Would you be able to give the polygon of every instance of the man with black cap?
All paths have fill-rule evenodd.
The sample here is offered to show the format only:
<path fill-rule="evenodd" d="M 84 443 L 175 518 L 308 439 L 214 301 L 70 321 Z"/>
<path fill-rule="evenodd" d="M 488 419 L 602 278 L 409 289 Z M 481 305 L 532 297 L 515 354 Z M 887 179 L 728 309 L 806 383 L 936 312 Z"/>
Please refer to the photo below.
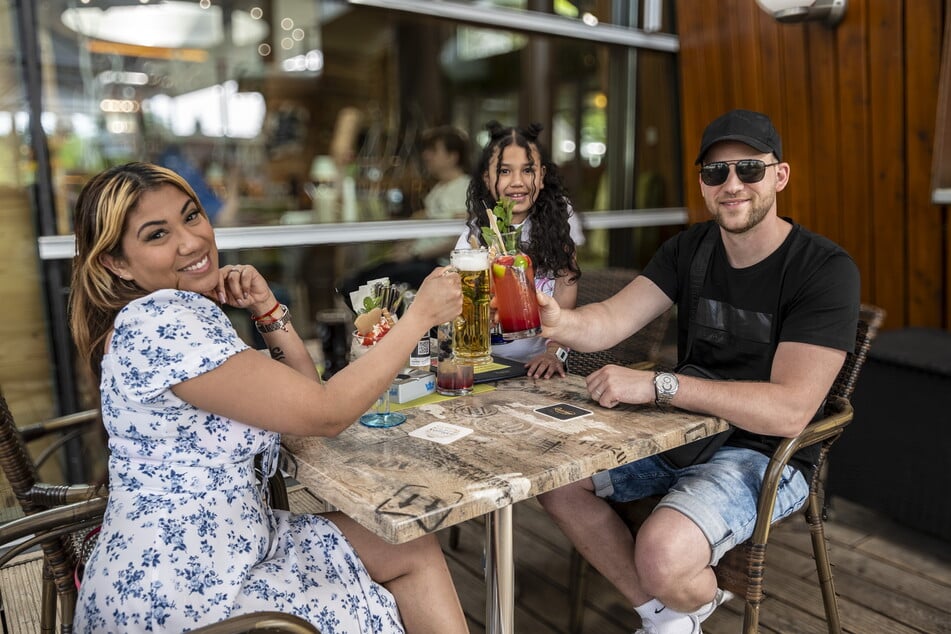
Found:
<path fill-rule="evenodd" d="M 697 634 L 701 624 L 730 594 L 718 589 L 712 568 L 726 551 L 749 538 L 755 521 L 757 497 L 769 455 L 781 438 L 796 436 L 816 414 L 854 342 L 859 308 L 859 274 L 851 257 L 837 245 L 778 214 L 776 195 L 789 184 L 791 168 L 783 159 L 781 140 L 768 115 L 735 109 L 714 120 L 704 131 L 697 160 L 701 193 L 713 220 L 693 225 L 663 244 L 640 275 L 610 299 L 571 310 L 561 309 L 553 299 L 539 296 L 544 336 L 579 351 L 605 350 L 633 334 L 675 303 L 678 307 L 678 366 L 672 372 L 652 372 L 607 365 L 586 378 L 591 397 L 606 408 L 622 403 L 653 404 L 712 414 L 733 422 L 732 433 L 719 445 L 706 443 L 651 457 L 607 471 L 541 496 L 540 501 L 585 558 L 619 589 L 640 616 L 644 634 Z M 788 466 L 774 509 L 774 518 L 790 514 L 806 501 L 814 451 L 804 450 Z M 633 538 L 607 501 L 628 501 L 661 494 L 662 501 Z"/>

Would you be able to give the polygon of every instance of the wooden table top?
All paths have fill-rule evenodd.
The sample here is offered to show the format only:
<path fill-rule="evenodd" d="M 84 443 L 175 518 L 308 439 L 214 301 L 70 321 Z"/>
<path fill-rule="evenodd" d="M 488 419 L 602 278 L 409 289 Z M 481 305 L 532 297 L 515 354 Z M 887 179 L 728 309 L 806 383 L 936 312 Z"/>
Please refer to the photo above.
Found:
<path fill-rule="evenodd" d="M 715 417 L 650 406 L 622 405 L 613 409 L 602 408 L 589 398 L 583 378 L 571 375 L 565 378 L 541 379 L 521 378 L 498 382 L 495 390 L 402 410 L 408 421 L 390 429 L 372 429 L 355 423 L 335 438 L 285 436 L 283 440 L 298 461 L 297 479 L 321 498 L 389 542 L 400 543 L 479 516 L 603 471 L 727 429 L 727 423 Z M 408 435 L 412 432 L 437 421 L 472 429 L 471 433 L 446 445 Z M 537 408 L 563 402 L 590 410 L 591 414 L 570 420 L 558 420 L 536 412 Z"/>

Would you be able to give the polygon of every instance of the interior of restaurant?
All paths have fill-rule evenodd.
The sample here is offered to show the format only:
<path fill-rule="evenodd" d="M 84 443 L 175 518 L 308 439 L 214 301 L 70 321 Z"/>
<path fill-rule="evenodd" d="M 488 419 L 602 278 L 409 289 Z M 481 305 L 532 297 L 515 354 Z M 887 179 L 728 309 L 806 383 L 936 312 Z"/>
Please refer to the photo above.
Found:
<path fill-rule="evenodd" d="M 673 2 L 651 2 L 641 12 L 604 0 L 500 0 L 492 2 L 346 2 L 336 0 L 52 0 L 0 3 L 0 46 L 10 63 L 1 70 L 0 145 L 0 196 L 15 228 L 17 261 L 0 279 L 18 291 L 33 314 L 48 316 L 24 326 L 2 325 L 19 344 L 0 358 L 0 381 L 18 413 L 30 421 L 94 405 L 92 391 L 75 365 L 65 318 L 71 248 L 71 208 L 85 180 L 104 167 L 136 159 L 173 165 L 198 191 L 218 230 L 222 262 L 255 263 L 277 286 L 295 314 L 295 327 L 329 354 L 350 318 L 337 288 L 343 276 L 389 258 L 393 225 L 419 212 L 433 180 L 420 161 L 420 140 L 426 129 L 449 124 L 466 132 L 475 155 L 486 138 L 485 123 L 543 124 L 542 139 L 560 169 L 573 205 L 586 218 L 586 243 L 579 253 L 582 268 L 642 266 L 662 238 L 683 224 Z M 71 478 L 88 478 L 89 460 L 65 466 Z M 329 227 L 350 227 L 341 237 L 327 239 Z M 455 237 L 464 229 L 461 220 L 441 232 Z M 252 341 L 245 318 L 234 323 Z M 660 209 L 659 220 L 638 213 Z"/>

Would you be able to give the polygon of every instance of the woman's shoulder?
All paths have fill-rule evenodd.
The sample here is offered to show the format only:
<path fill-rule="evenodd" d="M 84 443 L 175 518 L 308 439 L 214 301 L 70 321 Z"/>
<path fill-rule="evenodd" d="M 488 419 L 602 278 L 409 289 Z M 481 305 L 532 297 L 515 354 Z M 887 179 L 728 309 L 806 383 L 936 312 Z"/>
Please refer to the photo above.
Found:
<path fill-rule="evenodd" d="M 195 292 L 170 289 L 162 289 L 132 301 L 119 312 L 116 319 L 116 326 L 151 323 L 171 323 L 185 321 L 215 322 L 227 318 L 219 306 L 211 300 Z"/>
<path fill-rule="evenodd" d="M 220 308 L 210 299 L 198 293 L 173 289 L 161 289 L 134 300 L 119 312 L 155 314 L 166 312 L 185 311 L 201 313 L 211 313 L 220 312 Z"/>

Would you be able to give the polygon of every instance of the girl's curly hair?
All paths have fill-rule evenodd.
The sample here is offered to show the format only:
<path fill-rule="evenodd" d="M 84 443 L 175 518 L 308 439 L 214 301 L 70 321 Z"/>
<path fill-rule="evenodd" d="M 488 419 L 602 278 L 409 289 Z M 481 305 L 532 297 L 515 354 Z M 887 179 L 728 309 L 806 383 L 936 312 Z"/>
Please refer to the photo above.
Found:
<path fill-rule="evenodd" d="M 569 199 L 562 183 L 558 167 L 551 160 L 544 146 L 539 142 L 538 137 L 543 128 L 539 123 L 533 123 L 524 128 L 506 127 L 494 120 L 485 124 L 491 138 L 484 148 L 473 173 L 467 193 L 468 224 L 470 239 L 473 235 L 481 244 L 485 244 L 480 228 L 489 226 L 488 215 L 498 200 L 498 192 L 491 192 L 483 179 L 494 156 L 497 160 L 495 170 L 500 170 L 502 154 L 508 146 L 515 145 L 523 148 L 529 157 L 534 150 L 544 170 L 543 187 L 540 192 L 531 191 L 532 195 L 537 197 L 530 213 L 532 224 L 528 243 L 523 246 L 524 251 L 532 258 L 537 274 L 557 276 L 567 275 L 570 281 L 576 281 L 582 274 L 576 260 L 576 247 L 570 234 L 569 217 Z"/>

